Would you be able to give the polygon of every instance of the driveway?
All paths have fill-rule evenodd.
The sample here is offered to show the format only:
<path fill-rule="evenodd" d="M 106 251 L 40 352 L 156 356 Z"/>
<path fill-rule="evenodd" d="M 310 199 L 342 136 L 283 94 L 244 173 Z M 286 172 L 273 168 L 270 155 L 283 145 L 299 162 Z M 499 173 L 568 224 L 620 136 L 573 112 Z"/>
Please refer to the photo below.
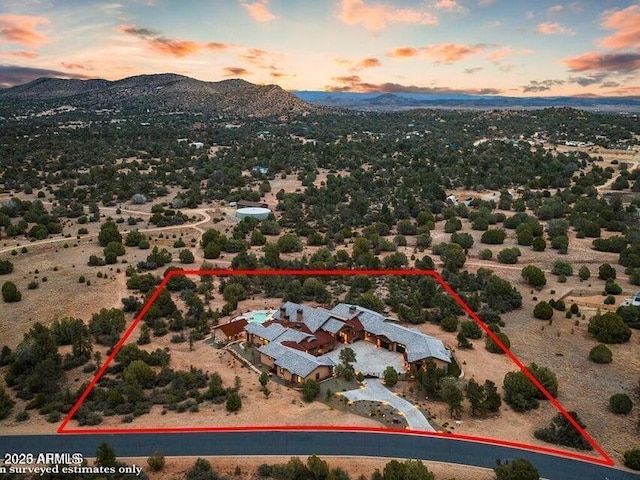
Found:
<path fill-rule="evenodd" d="M 435 431 L 421 411 L 409 402 L 395 395 L 384 386 L 381 380 L 375 379 L 368 379 L 363 382 L 364 388 L 342 392 L 340 393 L 351 401 L 377 401 L 386 403 L 397 409 L 406 419 L 410 430 Z"/>
<path fill-rule="evenodd" d="M 353 349 L 356 355 L 356 361 L 353 365 L 356 372 L 360 372 L 364 375 L 372 375 L 380 378 L 386 367 L 391 366 L 399 373 L 405 372 L 403 355 L 399 353 L 389 351 L 383 348 L 377 348 L 374 344 L 364 341 L 359 341 L 352 344 L 339 346 L 334 350 L 323 355 L 323 357 L 327 357 L 334 361 L 338 365 L 340 362 L 339 355 L 341 350 L 347 347 Z"/>

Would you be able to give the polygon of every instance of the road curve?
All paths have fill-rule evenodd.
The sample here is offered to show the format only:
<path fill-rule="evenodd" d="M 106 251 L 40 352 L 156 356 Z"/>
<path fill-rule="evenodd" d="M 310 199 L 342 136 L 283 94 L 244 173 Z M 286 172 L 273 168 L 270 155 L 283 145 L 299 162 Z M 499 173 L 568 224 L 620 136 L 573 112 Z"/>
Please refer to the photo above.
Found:
<path fill-rule="evenodd" d="M 639 475 L 617 469 L 548 454 L 533 452 L 511 447 L 467 441 L 453 438 L 433 437 L 403 433 L 308 431 L 238 431 L 230 432 L 160 433 L 53 435 L 0 435 L 0 461 L 8 453 L 80 453 L 87 457 L 94 457 L 97 447 L 104 441 L 113 447 L 119 457 L 146 457 L 158 450 L 168 456 L 232 456 L 257 455 L 307 456 L 313 454 L 321 456 L 342 456 L 408 458 L 493 468 L 497 459 L 508 460 L 519 458 L 527 458 L 537 467 L 542 477 L 551 480 L 640 480 Z"/>

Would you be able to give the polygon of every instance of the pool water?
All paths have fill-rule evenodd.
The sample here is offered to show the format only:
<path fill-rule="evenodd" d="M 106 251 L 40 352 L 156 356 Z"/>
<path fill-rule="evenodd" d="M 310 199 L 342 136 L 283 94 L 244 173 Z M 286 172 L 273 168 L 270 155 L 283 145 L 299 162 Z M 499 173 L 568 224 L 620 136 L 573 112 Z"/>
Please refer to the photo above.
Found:
<path fill-rule="evenodd" d="M 253 314 L 252 314 L 250 318 L 250 321 L 256 323 L 263 323 L 269 319 L 271 318 L 271 314 L 266 313 L 262 312 L 257 312 Z"/>

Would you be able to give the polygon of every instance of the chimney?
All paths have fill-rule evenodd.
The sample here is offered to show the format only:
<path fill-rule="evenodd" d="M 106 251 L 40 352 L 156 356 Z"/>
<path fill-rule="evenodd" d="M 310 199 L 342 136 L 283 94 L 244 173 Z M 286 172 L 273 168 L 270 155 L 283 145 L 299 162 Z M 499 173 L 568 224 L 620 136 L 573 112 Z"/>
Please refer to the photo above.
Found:
<path fill-rule="evenodd" d="M 283 321 L 288 319 L 288 317 L 286 313 L 286 309 L 284 305 L 279 308 L 279 319 Z"/>
<path fill-rule="evenodd" d="M 296 321 L 301 322 L 303 321 L 303 310 L 302 308 L 298 308 L 296 311 Z"/>
<path fill-rule="evenodd" d="M 355 314 L 356 312 L 356 306 L 354 305 L 350 305 L 349 309 L 349 313 L 351 314 Z"/>

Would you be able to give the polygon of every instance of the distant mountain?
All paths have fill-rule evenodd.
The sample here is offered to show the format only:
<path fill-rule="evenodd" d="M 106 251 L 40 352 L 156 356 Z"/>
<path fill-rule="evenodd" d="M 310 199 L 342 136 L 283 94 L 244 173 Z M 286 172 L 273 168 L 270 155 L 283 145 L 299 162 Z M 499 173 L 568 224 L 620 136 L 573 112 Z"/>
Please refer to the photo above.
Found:
<path fill-rule="evenodd" d="M 314 105 L 318 105 L 355 110 L 374 111 L 385 111 L 404 110 L 416 108 L 486 109 L 532 109 L 552 107 L 572 107 L 578 109 L 636 113 L 640 111 L 640 97 L 513 97 L 486 95 L 472 95 L 454 92 L 433 94 L 419 93 L 389 93 L 373 92 L 367 93 L 349 92 L 299 91 L 294 93 L 301 99 Z"/>
<path fill-rule="evenodd" d="M 309 112 L 317 109 L 276 85 L 257 85 L 238 79 L 233 79 L 216 82 L 206 82 L 175 74 L 160 74 L 135 76 L 116 81 L 109 81 L 101 79 L 84 80 L 49 78 L 41 78 L 26 84 L 0 90 L 0 104 L 10 104 L 14 105 L 43 103 L 50 107 L 56 104 L 64 104 L 87 109 L 116 109 L 126 112 L 144 111 L 155 112 L 200 112 L 210 114 L 220 113 L 243 116 L 251 115 L 261 117 Z"/>

